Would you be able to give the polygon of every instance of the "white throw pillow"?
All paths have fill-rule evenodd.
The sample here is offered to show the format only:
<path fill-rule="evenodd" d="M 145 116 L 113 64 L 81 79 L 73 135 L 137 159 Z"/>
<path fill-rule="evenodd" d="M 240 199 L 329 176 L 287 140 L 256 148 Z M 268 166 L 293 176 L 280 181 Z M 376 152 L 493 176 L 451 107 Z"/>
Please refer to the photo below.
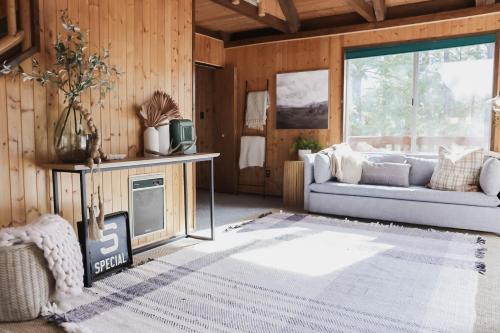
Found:
<path fill-rule="evenodd" d="M 314 162 L 314 177 L 315 183 L 324 183 L 328 181 L 332 178 L 332 175 L 330 167 L 330 160 L 331 162 L 330 156 L 326 153 L 319 152 L 319 153 L 315 155 Z"/>
<path fill-rule="evenodd" d="M 484 193 L 490 196 L 495 196 L 499 195 L 500 191 L 500 159 L 492 158 L 487 159 L 482 168 L 480 176 L 480 186 Z"/>

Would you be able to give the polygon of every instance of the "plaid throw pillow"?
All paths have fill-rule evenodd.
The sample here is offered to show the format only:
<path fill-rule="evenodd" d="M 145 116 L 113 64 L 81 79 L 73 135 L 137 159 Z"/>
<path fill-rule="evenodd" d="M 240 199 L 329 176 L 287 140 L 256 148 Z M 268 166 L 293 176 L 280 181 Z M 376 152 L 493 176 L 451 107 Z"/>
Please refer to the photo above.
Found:
<path fill-rule="evenodd" d="M 435 169 L 430 182 L 429 187 L 436 190 L 459 191 L 465 192 L 468 191 L 478 191 L 480 171 L 483 163 L 484 156 L 484 152 L 482 148 L 470 150 L 452 151 L 440 146 L 438 163 Z"/>

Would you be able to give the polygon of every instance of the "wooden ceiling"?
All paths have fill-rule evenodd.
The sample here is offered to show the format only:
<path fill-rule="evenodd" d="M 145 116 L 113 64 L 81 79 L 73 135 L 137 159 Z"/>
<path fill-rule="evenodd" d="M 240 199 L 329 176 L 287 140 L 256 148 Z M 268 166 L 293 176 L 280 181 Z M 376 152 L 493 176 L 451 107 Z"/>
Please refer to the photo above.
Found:
<path fill-rule="evenodd" d="M 197 32 L 209 35 L 224 40 L 227 47 L 279 40 L 310 37 L 320 35 L 366 30 L 408 24 L 484 14 L 484 13 L 500 11 L 500 4 L 496 4 L 494 0 L 195 0 L 195 20 Z"/>

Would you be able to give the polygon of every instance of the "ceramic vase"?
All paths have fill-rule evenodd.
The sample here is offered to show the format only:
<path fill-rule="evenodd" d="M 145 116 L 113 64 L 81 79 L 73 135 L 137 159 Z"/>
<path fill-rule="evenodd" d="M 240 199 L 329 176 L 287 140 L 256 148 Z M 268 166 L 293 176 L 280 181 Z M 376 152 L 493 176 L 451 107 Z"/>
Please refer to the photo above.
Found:
<path fill-rule="evenodd" d="M 158 127 L 159 137 L 159 152 L 162 154 L 169 154 L 170 146 L 170 129 L 168 121 L 167 123 L 160 124 Z"/>
<path fill-rule="evenodd" d="M 304 161 L 306 153 L 307 154 L 311 154 L 312 152 L 311 150 L 301 149 L 299 149 L 298 152 L 298 157 L 300 161 Z"/>
<path fill-rule="evenodd" d="M 149 127 L 147 128 L 146 128 L 143 135 L 144 135 L 144 156 L 147 157 L 152 157 L 156 156 L 156 155 L 146 152 L 148 151 L 159 152 L 159 133 L 157 129 L 153 127 Z"/>

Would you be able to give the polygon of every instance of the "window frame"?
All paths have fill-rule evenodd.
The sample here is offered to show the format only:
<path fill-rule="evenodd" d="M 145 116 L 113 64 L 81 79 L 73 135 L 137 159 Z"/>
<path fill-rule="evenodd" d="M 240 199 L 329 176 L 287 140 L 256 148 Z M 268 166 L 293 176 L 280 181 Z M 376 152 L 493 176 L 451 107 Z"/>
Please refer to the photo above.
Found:
<path fill-rule="evenodd" d="M 491 30 L 465 34 L 446 36 L 413 39 L 408 41 L 393 41 L 385 43 L 370 43 L 353 46 L 342 46 L 342 73 L 343 77 L 342 86 L 342 142 L 347 142 L 347 138 L 349 119 L 349 114 L 346 109 L 347 103 L 347 83 L 348 63 L 347 53 L 352 51 L 382 48 L 398 47 L 407 44 L 429 43 L 455 39 L 474 37 L 480 37 L 490 35 L 495 35 L 493 64 L 492 83 L 493 81 L 491 97 L 492 99 L 500 93 L 499 88 L 499 80 L 498 78 L 500 66 L 500 30 Z M 491 110 L 490 120 L 491 124 L 489 131 L 488 150 L 490 150 L 494 147 L 495 135 L 495 112 Z M 412 142 L 410 155 L 437 156 L 438 152 L 414 152 L 414 146 Z M 417 78 L 414 74 L 413 78 L 412 97 L 412 108 L 415 108 L 414 100 L 416 88 L 416 83 Z M 418 51 L 411 51 L 413 55 L 418 57 Z M 387 153 L 401 153 L 401 151 L 387 151 Z M 418 70 L 418 66 L 413 66 L 414 73 Z M 413 134 L 411 140 L 415 139 Z"/>

